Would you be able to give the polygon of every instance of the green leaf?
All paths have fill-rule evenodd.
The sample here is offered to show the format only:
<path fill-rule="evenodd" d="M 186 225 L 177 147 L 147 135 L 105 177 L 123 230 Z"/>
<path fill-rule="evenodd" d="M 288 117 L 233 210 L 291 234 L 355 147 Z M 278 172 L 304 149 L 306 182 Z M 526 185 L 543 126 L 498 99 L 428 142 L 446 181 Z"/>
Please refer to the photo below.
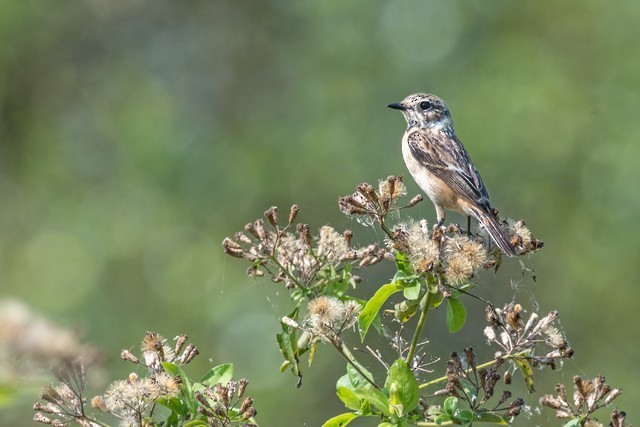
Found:
<path fill-rule="evenodd" d="M 440 292 L 432 292 L 432 294 L 430 304 L 430 308 L 436 308 L 441 305 L 444 299 L 444 295 Z"/>
<path fill-rule="evenodd" d="M 408 300 L 416 300 L 419 298 L 421 289 L 420 282 L 416 281 L 416 283 L 410 286 L 404 288 L 403 291 L 404 298 Z"/>
<path fill-rule="evenodd" d="M 358 324 L 361 340 L 363 341 L 370 326 L 374 320 L 382 306 L 390 296 L 402 289 L 402 288 L 398 283 L 395 282 L 386 284 L 379 288 L 371 299 L 366 304 L 358 318 Z"/>
<path fill-rule="evenodd" d="M 356 388 L 353 392 L 357 397 L 368 402 L 378 410 L 378 413 L 381 413 L 387 416 L 391 415 L 390 409 L 389 398 L 380 390 L 372 387 L 370 388 Z"/>
<path fill-rule="evenodd" d="M 462 302 L 455 298 L 451 297 L 447 299 L 446 323 L 450 332 L 454 333 L 458 331 L 464 326 L 466 319 L 466 310 Z"/>
<path fill-rule="evenodd" d="M 349 412 L 351 413 L 344 413 L 334 417 L 326 421 L 321 427 L 342 427 L 347 425 L 353 420 L 359 417 L 359 415 Z"/>
<path fill-rule="evenodd" d="M 463 425 L 470 425 L 472 422 L 474 418 L 473 412 L 472 411 L 468 409 L 463 409 L 465 410 L 459 410 L 456 415 L 456 416 L 460 421 Z"/>
<path fill-rule="evenodd" d="M 508 425 L 508 422 L 503 418 L 496 414 L 488 412 L 481 412 L 475 414 L 474 421 L 479 422 L 485 422 L 497 424 L 502 425 Z"/>
<path fill-rule="evenodd" d="M 396 252 L 396 268 L 399 273 L 403 273 L 406 277 L 414 274 L 410 261 L 408 259 L 407 255 L 401 252 Z"/>
<path fill-rule="evenodd" d="M 345 405 L 348 409 L 355 410 L 359 410 L 362 404 L 362 400 L 350 389 L 346 387 L 338 387 L 337 394 L 340 399 Z"/>
<path fill-rule="evenodd" d="M 452 396 L 447 398 L 444 402 L 443 407 L 443 412 L 448 415 L 453 416 L 458 406 L 458 398 Z"/>
<path fill-rule="evenodd" d="M 387 378 L 385 382 L 385 389 L 389 391 L 389 402 L 393 409 L 392 412 L 400 416 L 408 413 L 418 406 L 420 395 L 418 383 L 413 373 L 406 363 L 403 359 L 397 359 L 390 367 Z"/>
<path fill-rule="evenodd" d="M 369 379 L 373 380 L 373 376 L 367 369 L 360 365 L 358 367 L 362 373 L 358 372 L 358 370 L 350 364 L 347 364 L 347 372 L 348 378 L 353 390 L 360 389 L 373 388 L 373 385 L 362 375 L 366 375 Z"/>
<path fill-rule="evenodd" d="M 523 375 L 529 394 L 535 392 L 534 387 L 533 371 L 531 366 L 527 360 L 520 358 L 514 358 L 513 361 L 520 370 Z"/>
<path fill-rule="evenodd" d="M 175 397 L 161 397 L 156 399 L 156 403 L 165 407 L 169 409 L 174 413 L 178 414 L 182 416 L 186 415 L 186 405 L 183 405 L 182 401 Z"/>
<path fill-rule="evenodd" d="M 233 363 L 228 363 L 226 364 L 222 364 L 212 368 L 200 379 L 201 383 L 207 386 L 212 386 L 219 383 L 225 385 L 232 379 L 233 373 Z"/>
<path fill-rule="evenodd" d="M 288 367 L 290 367 L 293 374 L 298 377 L 297 387 L 301 386 L 301 380 L 302 376 L 299 363 L 299 359 L 295 347 L 295 331 L 287 325 L 281 322 L 282 332 L 277 334 L 276 335 L 276 340 L 281 353 L 286 362 L 280 367 L 281 373 Z M 297 306 L 292 313 L 288 317 L 293 319 L 297 316 L 298 308 Z"/>

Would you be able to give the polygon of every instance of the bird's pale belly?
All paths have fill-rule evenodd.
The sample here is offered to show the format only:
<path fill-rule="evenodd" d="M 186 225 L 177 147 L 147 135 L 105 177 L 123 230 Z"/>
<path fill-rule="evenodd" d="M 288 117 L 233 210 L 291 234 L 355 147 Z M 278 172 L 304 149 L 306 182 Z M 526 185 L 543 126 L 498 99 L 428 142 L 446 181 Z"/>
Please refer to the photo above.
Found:
<path fill-rule="evenodd" d="M 463 208 L 468 204 L 463 202 L 451 188 L 440 179 L 427 170 L 424 166 L 422 166 L 414 159 L 409 150 L 408 143 L 403 144 L 403 155 L 406 165 L 414 180 L 430 199 L 434 205 L 443 207 L 446 209 L 466 215 L 471 215 Z"/>

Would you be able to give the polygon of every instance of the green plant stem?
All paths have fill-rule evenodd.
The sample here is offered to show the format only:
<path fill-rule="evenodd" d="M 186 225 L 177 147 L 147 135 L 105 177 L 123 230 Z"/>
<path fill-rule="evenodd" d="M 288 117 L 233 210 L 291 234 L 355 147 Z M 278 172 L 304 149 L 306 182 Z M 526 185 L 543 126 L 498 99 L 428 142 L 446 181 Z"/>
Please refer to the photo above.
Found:
<path fill-rule="evenodd" d="M 388 228 L 384 222 L 384 218 L 380 218 L 379 216 L 378 221 L 378 222 L 382 230 L 387 234 L 389 238 L 394 239 L 392 231 Z"/>
<path fill-rule="evenodd" d="M 443 376 L 427 382 L 418 386 L 421 389 L 443 382 L 447 380 L 448 376 Z M 512 355 L 507 355 L 502 358 L 503 360 L 507 360 L 522 357 L 527 355 L 529 351 L 525 351 Z M 497 362 L 497 359 L 492 360 L 476 366 L 475 369 L 477 370 L 489 367 L 493 365 Z M 470 368 L 466 370 L 467 373 L 471 373 L 474 370 Z"/>
<path fill-rule="evenodd" d="M 307 295 L 308 291 L 308 289 L 303 286 L 302 285 L 293 275 L 291 275 L 289 271 L 283 267 L 281 263 L 278 261 L 274 255 L 271 255 L 270 258 L 276 265 L 280 269 L 285 272 L 285 273 L 294 284 L 296 286 L 302 291 L 304 295 Z"/>
<path fill-rule="evenodd" d="M 411 366 L 411 360 L 413 359 L 415 352 L 422 330 L 425 325 L 433 294 L 429 291 L 429 286 L 427 285 L 426 301 L 419 318 L 407 355 L 405 360 L 407 365 Z"/>
<path fill-rule="evenodd" d="M 332 340 L 332 343 L 342 357 L 368 382 L 374 387 L 379 390 L 381 389 L 368 375 L 364 373 L 360 367 L 360 365 L 341 339 L 337 338 L 337 339 Z"/>

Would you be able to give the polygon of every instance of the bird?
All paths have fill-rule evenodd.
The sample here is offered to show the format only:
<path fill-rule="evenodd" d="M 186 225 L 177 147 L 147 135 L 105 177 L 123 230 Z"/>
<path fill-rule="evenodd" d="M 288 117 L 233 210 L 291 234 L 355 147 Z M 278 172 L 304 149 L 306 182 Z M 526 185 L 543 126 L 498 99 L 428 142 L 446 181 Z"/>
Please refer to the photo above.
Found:
<path fill-rule="evenodd" d="M 433 94 L 418 93 L 407 96 L 402 102 L 388 104 L 387 107 L 401 111 L 407 122 L 407 127 L 402 139 L 402 151 L 405 164 L 416 183 L 426 194 L 435 206 L 438 223 L 437 228 L 443 225 L 445 218 L 445 209 L 476 218 L 502 252 L 510 256 L 518 256 L 517 250 L 500 226 L 496 218 L 496 211 L 491 207 L 488 192 L 482 179 L 465 148 L 457 136 L 449 109 L 441 98 Z"/>

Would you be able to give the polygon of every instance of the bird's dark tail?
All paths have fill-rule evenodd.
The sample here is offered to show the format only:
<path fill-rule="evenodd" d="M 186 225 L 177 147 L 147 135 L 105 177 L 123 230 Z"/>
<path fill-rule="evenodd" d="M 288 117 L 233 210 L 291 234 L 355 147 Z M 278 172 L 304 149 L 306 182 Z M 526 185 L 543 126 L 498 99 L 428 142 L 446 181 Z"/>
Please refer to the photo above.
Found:
<path fill-rule="evenodd" d="M 478 211 L 474 210 L 473 213 L 476 218 L 482 225 L 491 238 L 500 249 L 506 254 L 513 257 L 518 255 L 516 249 L 502 230 L 496 219 L 492 215 L 482 211 Z"/>

